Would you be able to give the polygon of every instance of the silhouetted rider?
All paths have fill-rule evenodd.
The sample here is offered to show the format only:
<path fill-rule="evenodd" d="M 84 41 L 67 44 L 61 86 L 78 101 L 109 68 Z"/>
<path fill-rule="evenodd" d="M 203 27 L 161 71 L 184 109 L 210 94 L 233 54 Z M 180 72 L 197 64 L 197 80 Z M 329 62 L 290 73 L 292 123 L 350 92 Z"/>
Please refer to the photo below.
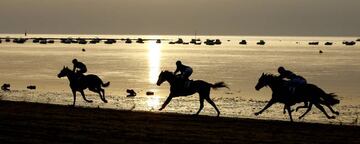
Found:
<path fill-rule="evenodd" d="M 176 63 L 177 68 L 176 69 L 174 73 L 176 75 L 179 71 L 180 73 L 181 74 L 177 75 L 181 80 L 184 86 L 184 88 L 188 88 L 190 85 L 190 83 L 189 78 L 193 71 L 191 67 L 187 66 L 182 64 L 182 62 L 178 60 Z"/>
<path fill-rule="evenodd" d="M 179 76 L 181 79 L 188 80 L 193 71 L 191 67 L 187 66 L 182 64 L 182 62 L 178 60 L 176 63 L 177 68 L 176 69 L 174 73 L 175 75 L 179 72 L 180 72 Z"/>
<path fill-rule="evenodd" d="M 77 74 L 81 76 L 88 71 L 87 70 L 87 69 L 85 64 L 81 62 L 80 63 L 77 59 L 73 59 L 72 64 L 73 62 L 73 71 Z"/>
<path fill-rule="evenodd" d="M 308 82 L 301 76 L 297 75 L 291 71 L 290 70 L 286 70 L 284 67 L 280 66 L 278 69 L 278 71 L 280 74 L 280 76 L 279 77 L 283 79 L 288 79 L 289 81 L 289 83 L 290 89 L 292 93 L 294 92 L 296 87 L 300 85 L 306 84 Z"/>

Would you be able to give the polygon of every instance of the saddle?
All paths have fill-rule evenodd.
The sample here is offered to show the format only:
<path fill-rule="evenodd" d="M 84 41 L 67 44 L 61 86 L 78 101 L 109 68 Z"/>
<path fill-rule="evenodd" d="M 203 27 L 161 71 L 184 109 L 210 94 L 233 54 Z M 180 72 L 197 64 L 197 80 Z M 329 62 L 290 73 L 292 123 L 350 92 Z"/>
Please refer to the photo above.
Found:
<path fill-rule="evenodd" d="M 179 77 L 177 77 L 176 81 L 177 87 L 183 91 L 185 91 L 189 89 L 191 84 L 192 84 L 193 80 L 185 79 L 183 79 Z"/>

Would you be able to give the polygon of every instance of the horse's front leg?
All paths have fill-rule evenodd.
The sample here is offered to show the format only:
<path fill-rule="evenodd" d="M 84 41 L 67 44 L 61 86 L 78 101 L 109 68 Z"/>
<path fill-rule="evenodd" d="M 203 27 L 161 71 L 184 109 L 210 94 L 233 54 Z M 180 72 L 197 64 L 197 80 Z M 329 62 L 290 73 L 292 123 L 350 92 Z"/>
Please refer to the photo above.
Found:
<path fill-rule="evenodd" d="M 160 111 L 166 107 L 173 97 L 173 96 L 171 93 L 162 105 L 160 109 L 159 108 Z"/>
<path fill-rule="evenodd" d="M 285 104 L 285 106 L 288 112 L 290 119 L 291 122 L 293 122 L 292 116 L 291 112 L 292 114 L 292 111 L 290 105 Z"/>
<path fill-rule="evenodd" d="M 275 102 L 272 98 L 263 109 L 258 112 L 255 113 L 256 116 L 260 114 L 274 104 Z"/>
<path fill-rule="evenodd" d="M 75 107 L 76 95 L 76 90 L 73 90 L 72 88 L 73 98 L 73 105 L 71 106 Z"/>

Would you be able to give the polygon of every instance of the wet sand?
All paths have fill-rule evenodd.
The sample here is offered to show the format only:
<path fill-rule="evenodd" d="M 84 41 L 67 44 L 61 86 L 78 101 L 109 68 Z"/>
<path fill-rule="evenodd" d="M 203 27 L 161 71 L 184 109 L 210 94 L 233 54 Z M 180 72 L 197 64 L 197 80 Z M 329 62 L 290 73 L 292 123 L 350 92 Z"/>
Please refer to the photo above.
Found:
<path fill-rule="evenodd" d="M 358 126 L 305 123 L 269 120 L 261 120 L 251 119 L 204 116 L 197 116 L 169 113 L 140 112 L 93 108 L 74 107 L 60 105 L 5 101 L 0 101 L 0 139 L 1 143 L 104 143 L 360 143 L 360 127 Z"/>

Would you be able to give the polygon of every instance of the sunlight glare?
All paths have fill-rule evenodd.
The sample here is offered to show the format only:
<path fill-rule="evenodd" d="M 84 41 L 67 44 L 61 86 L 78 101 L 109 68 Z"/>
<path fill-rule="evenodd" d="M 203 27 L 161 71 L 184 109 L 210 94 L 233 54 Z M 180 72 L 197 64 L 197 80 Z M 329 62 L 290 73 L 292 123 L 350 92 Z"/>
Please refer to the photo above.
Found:
<path fill-rule="evenodd" d="M 150 83 L 155 84 L 157 82 L 158 76 L 160 72 L 160 63 L 161 49 L 161 44 L 158 44 L 154 41 L 150 41 L 148 45 L 148 50 L 149 48 L 148 54 L 149 72 L 149 81 Z"/>
<path fill-rule="evenodd" d="M 150 96 L 152 97 L 148 97 L 147 102 L 148 107 L 153 108 L 158 106 L 160 102 L 160 100 L 159 96 Z"/>

